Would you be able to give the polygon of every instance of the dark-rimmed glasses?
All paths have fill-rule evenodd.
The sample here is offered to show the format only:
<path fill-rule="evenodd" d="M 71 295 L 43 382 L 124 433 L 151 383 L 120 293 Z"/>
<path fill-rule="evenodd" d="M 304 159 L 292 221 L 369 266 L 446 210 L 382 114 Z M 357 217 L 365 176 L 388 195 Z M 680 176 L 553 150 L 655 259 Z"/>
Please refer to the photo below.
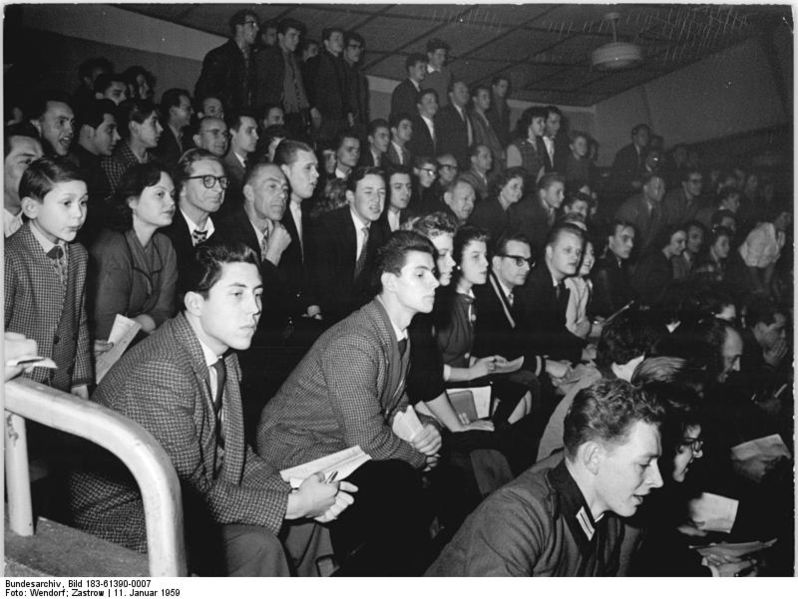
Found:
<path fill-rule="evenodd" d="M 516 267 L 522 267 L 525 263 L 531 268 L 534 266 L 535 262 L 532 257 L 528 258 L 523 256 L 517 255 L 499 254 L 499 256 L 510 259 L 514 260 Z"/>
<path fill-rule="evenodd" d="M 218 181 L 222 189 L 226 190 L 229 184 L 229 180 L 227 176 L 217 176 L 208 174 L 206 175 L 201 175 L 191 176 L 186 178 L 187 180 L 196 179 L 201 179 L 203 184 L 206 189 L 211 189 L 215 186 L 217 181 Z"/>

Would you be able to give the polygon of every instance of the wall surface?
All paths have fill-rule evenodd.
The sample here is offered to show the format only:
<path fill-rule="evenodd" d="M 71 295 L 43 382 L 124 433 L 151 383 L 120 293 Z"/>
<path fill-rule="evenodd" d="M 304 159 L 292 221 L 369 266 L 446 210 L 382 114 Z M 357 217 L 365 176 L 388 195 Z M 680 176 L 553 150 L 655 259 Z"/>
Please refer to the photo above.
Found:
<path fill-rule="evenodd" d="M 759 41 L 752 39 L 737 46 L 715 54 L 699 62 L 599 103 L 595 107 L 595 135 L 601 144 L 599 162 L 602 166 L 611 164 L 616 151 L 630 142 L 629 132 L 636 123 L 648 122 L 654 131 L 664 136 L 666 148 L 681 142 L 686 143 L 702 141 L 787 123 L 788 119 L 774 84 L 773 74 Z"/>

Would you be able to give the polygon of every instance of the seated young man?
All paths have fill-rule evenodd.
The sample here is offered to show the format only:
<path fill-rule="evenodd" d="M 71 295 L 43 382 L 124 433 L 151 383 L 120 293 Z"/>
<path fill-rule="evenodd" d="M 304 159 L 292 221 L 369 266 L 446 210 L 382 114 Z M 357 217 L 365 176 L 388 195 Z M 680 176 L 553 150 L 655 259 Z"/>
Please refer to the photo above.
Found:
<path fill-rule="evenodd" d="M 92 395 L 92 400 L 133 420 L 150 432 L 167 452 L 181 482 L 187 551 L 190 571 L 205 575 L 272 576 L 292 573 L 278 535 L 287 521 L 309 518 L 329 523 L 354 501 L 347 491 L 357 490 L 350 483 L 325 482 L 319 473 L 305 480 L 295 493 L 274 468 L 246 446 L 239 385 L 240 371 L 235 350 L 248 349 L 260 315 L 262 286 L 255 253 L 244 245 L 209 242 L 198 247 L 185 279 L 184 310 L 122 356 Z M 139 551 L 146 551 L 146 531 L 141 497 L 133 480 L 106 452 L 100 460 L 73 476 L 71 504 L 76 525 L 99 537 Z M 290 533 L 285 545 L 291 553 L 292 541 Z"/>
<path fill-rule="evenodd" d="M 349 575 L 382 575 L 419 574 L 423 571 L 429 521 L 421 494 L 420 469 L 434 467 L 442 440 L 436 427 L 429 423 L 408 443 L 391 430 L 394 417 L 409 406 L 405 385 L 410 353 L 406 330 L 416 312 L 431 312 L 438 283 L 435 273 L 434 246 L 425 238 L 408 230 L 393 233 L 378 254 L 375 276 L 380 288 L 375 299 L 323 333 L 263 411 L 257 432 L 257 451 L 276 468 L 292 467 L 357 445 L 372 458 L 348 478 L 359 488 L 356 511 L 330 527 L 333 545 L 343 572 Z"/>
<path fill-rule="evenodd" d="M 664 484 L 656 463 L 661 451 L 659 427 L 664 419 L 664 407 L 627 382 L 619 380 L 601 380 L 578 393 L 566 418 L 564 437 L 566 456 L 555 465 L 544 468 L 534 467 L 489 496 L 466 521 L 427 572 L 431 576 L 611 576 L 617 574 L 623 531 L 622 518 L 633 515 L 651 490 Z"/>

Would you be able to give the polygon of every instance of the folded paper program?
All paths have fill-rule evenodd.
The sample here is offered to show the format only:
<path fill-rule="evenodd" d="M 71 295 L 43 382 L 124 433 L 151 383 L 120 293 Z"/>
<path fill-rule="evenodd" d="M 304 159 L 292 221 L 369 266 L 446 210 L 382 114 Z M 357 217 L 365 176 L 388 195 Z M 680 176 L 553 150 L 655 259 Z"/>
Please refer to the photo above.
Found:
<path fill-rule="evenodd" d="M 739 501 L 722 496 L 704 492 L 698 498 L 690 502 L 690 516 L 699 530 L 728 533 L 732 530 L 736 517 Z"/>
<path fill-rule="evenodd" d="M 98 356 L 96 362 L 96 376 L 98 385 L 110 369 L 119 359 L 132 341 L 138 333 L 142 326 L 139 323 L 120 314 L 117 314 L 114 321 L 108 341 L 113 344 L 110 350 Z"/>
<path fill-rule="evenodd" d="M 398 437 L 407 442 L 411 442 L 415 435 L 422 431 L 423 427 L 412 405 L 408 407 L 404 412 L 398 412 L 394 418 L 392 425 L 392 430 Z"/>
<path fill-rule="evenodd" d="M 331 480 L 334 473 L 337 481 L 345 479 L 364 463 L 373 458 L 364 452 L 359 445 L 357 445 L 346 449 L 300 465 L 279 471 L 282 479 L 290 484 L 292 488 L 298 488 L 304 480 L 314 474 L 321 472 L 326 480 Z"/>

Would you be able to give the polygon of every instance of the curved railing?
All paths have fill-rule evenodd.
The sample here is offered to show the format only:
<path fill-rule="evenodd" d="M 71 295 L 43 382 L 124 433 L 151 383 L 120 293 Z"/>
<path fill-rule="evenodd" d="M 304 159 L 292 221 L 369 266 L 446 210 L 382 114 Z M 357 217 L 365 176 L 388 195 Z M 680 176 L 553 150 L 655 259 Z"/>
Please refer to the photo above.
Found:
<path fill-rule="evenodd" d="M 131 471 L 139 487 L 143 501 L 147 535 L 150 576 L 185 576 L 187 572 L 183 531 L 183 517 L 180 484 L 170 459 L 156 439 L 137 423 L 103 406 L 25 379 L 5 383 L 5 454 L 9 523 L 12 531 L 25 537 L 34 534 L 25 428 L 25 419 L 33 420 L 49 427 L 87 439 L 114 453 Z"/>

